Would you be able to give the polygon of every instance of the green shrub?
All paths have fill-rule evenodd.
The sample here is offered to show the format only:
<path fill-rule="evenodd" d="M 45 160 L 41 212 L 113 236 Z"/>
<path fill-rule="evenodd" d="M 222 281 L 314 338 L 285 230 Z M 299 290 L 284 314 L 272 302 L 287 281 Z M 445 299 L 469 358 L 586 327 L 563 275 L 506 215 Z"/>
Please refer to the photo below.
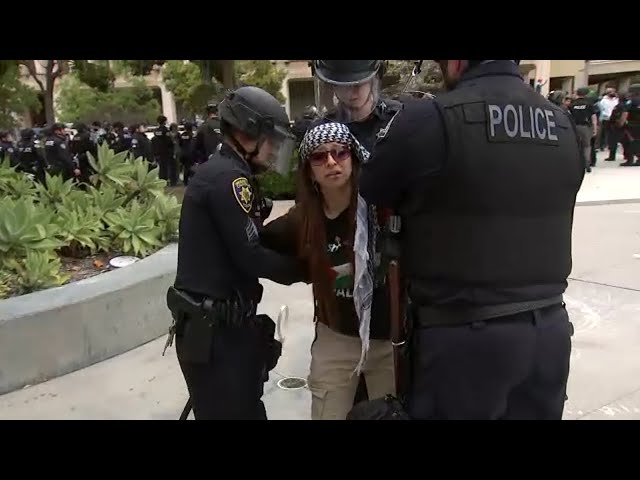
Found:
<path fill-rule="evenodd" d="M 36 251 L 28 251 L 25 257 L 19 259 L 11 258 L 6 263 L 8 268 L 14 272 L 16 276 L 16 282 L 21 291 L 26 293 L 45 288 L 61 285 L 70 279 L 68 275 L 60 273 L 61 267 L 61 263 L 59 258 L 46 252 Z"/>
<path fill-rule="evenodd" d="M 80 185 L 73 180 L 64 181 L 60 176 L 46 175 L 46 185 L 33 182 L 30 178 L 11 167 L 8 161 L 0 162 L 0 297 L 63 284 L 69 277 L 60 273 L 60 256 L 82 257 L 101 251 L 145 256 L 175 238 L 180 218 L 180 204 L 174 196 L 165 194 L 166 181 L 158 179 L 158 169 L 149 170 L 148 165 L 143 159 L 130 159 L 127 153 L 116 154 L 106 146 L 100 146 L 97 157 L 89 160 L 96 171 L 91 180 L 91 185 Z"/>

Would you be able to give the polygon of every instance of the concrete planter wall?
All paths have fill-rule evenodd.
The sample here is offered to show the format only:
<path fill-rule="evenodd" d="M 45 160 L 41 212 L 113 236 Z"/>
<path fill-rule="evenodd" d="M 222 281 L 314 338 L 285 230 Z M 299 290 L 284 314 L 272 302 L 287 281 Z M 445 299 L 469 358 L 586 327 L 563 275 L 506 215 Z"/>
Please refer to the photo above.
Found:
<path fill-rule="evenodd" d="M 166 305 L 166 291 L 175 279 L 177 260 L 177 245 L 173 244 L 132 265 L 60 287 L 0 301 L 0 394 L 71 372 L 125 352 L 166 334 L 170 323 L 170 315 Z"/>

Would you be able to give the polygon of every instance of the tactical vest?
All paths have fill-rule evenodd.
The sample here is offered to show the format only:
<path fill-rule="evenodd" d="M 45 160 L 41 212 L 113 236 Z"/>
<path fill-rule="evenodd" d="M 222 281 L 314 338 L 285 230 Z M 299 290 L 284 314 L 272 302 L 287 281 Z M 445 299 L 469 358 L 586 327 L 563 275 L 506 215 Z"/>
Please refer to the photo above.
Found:
<path fill-rule="evenodd" d="M 576 196 L 584 175 L 584 167 L 579 154 L 575 130 L 566 114 L 518 80 L 493 77 L 490 82 L 470 82 L 435 99 L 442 113 L 446 132 L 448 155 L 443 171 L 428 187 L 411 192 L 402 208 L 405 267 L 413 285 L 412 290 L 423 282 L 427 285 L 458 285 L 473 289 L 526 288 L 530 285 L 564 284 L 572 266 L 571 255 L 572 219 Z M 482 305 L 483 299 L 470 300 Z"/>

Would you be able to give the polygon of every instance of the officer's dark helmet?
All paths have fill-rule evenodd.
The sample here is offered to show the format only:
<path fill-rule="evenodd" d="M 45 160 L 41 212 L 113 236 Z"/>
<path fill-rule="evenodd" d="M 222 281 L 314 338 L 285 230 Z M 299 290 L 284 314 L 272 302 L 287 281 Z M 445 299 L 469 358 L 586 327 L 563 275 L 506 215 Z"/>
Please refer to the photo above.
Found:
<path fill-rule="evenodd" d="M 11 133 L 7 130 L 1 130 L 0 133 L 0 140 L 6 140 L 9 138 L 10 134 Z"/>
<path fill-rule="evenodd" d="M 163 115 L 161 115 L 157 117 L 157 123 L 160 125 L 165 125 L 167 121 L 167 117 Z"/>
<path fill-rule="evenodd" d="M 314 74 L 321 80 L 332 85 L 343 86 L 356 85 L 364 83 L 372 79 L 377 75 L 381 78 L 384 74 L 386 69 L 386 62 L 383 60 L 314 60 L 312 68 Z"/>
<path fill-rule="evenodd" d="M 576 94 L 581 97 L 585 97 L 586 96 L 590 93 L 590 89 L 586 87 L 582 87 L 577 89 Z"/>
<path fill-rule="evenodd" d="M 306 118 L 315 118 L 318 114 L 318 110 L 316 106 L 315 105 L 311 105 L 304 108 L 303 113 L 303 117 Z"/>
<path fill-rule="evenodd" d="M 66 126 L 62 123 L 56 122 L 51 126 L 50 131 L 51 133 L 55 133 L 58 131 L 62 131 L 63 133 L 66 129 Z"/>
<path fill-rule="evenodd" d="M 219 105 L 219 113 L 222 133 L 238 146 L 232 134 L 232 127 L 242 132 L 251 139 L 258 140 L 258 150 L 262 141 L 267 138 L 271 141 L 275 153 L 272 163 L 274 168 L 280 173 L 285 173 L 294 146 L 295 136 L 291 133 L 290 120 L 284 108 L 275 97 L 264 90 L 253 86 L 245 86 L 228 93 L 224 99 Z"/>
<path fill-rule="evenodd" d="M 209 114 L 218 114 L 218 103 L 216 102 L 209 102 L 207 105 L 206 109 L 206 113 Z"/>

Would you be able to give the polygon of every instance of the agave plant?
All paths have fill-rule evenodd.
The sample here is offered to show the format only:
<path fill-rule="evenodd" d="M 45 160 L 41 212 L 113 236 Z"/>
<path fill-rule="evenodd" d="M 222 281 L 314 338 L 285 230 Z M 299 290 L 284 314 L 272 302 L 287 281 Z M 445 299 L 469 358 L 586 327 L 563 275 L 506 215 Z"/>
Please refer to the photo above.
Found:
<path fill-rule="evenodd" d="M 90 202 L 100 214 L 100 219 L 103 220 L 105 215 L 116 210 L 124 204 L 125 196 L 120 193 L 112 186 L 107 184 L 103 184 L 100 189 L 92 186 L 88 189 L 87 194 Z"/>
<path fill-rule="evenodd" d="M 153 209 L 143 208 L 137 200 L 133 200 L 127 208 L 121 207 L 115 211 L 105 215 L 106 222 L 109 226 L 109 230 L 112 235 L 114 243 L 120 248 L 123 253 L 144 256 L 154 247 L 161 246 L 160 238 L 161 234 L 161 228 L 155 225 L 155 218 Z"/>
<path fill-rule="evenodd" d="M 6 197 L 0 200 L 0 251 L 2 258 L 23 257 L 30 251 L 36 250 L 46 252 L 63 246 L 62 242 L 56 238 L 58 231 L 57 227 L 52 222 L 53 212 L 41 205 L 35 206 L 31 198 L 23 198 L 16 200 Z"/>
<path fill-rule="evenodd" d="M 126 185 L 125 189 L 128 195 L 125 204 L 139 196 L 144 202 L 163 194 L 167 183 L 165 180 L 159 179 L 159 173 L 158 169 L 153 169 L 149 170 L 149 163 L 139 157 L 130 164 L 132 169 L 130 181 Z"/>
<path fill-rule="evenodd" d="M 94 186 L 101 186 L 105 184 L 116 186 L 124 190 L 125 186 L 131 179 L 132 165 L 127 160 L 129 152 L 125 151 L 116 154 L 105 144 L 98 146 L 98 155 L 97 160 L 89 151 L 88 154 L 89 163 L 96 173 L 89 178 Z"/>
<path fill-rule="evenodd" d="M 16 283 L 24 293 L 54 286 L 58 286 L 68 281 L 69 276 L 60 272 L 61 268 L 61 264 L 60 259 L 45 252 L 37 251 L 28 251 L 25 258 L 19 259 L 12 258 L 6 261 L 6 266 L 16 274 Z"/>
<path fill-rule="evenodd" d="M 71 206 L 65 205 L 59 208 L 54 221 L 58 228 L 58 232 L 57 237 L 66 245 L 60 251 L 63 255 L 75 257 L 83 257 L 90 253 L 95 253 L 100 250 L 104 251 L 108 251 L 109 247 L 109 236 L 103 229 L 100 212 L 90 206 L 79 204 Z"/>
<path fill-rule="evenodd" d="M 11 290 L 11 285 L 12 281 L 8 271 L 0 271 L 0 299 L 7 298 Z"/>
<path fill-rule="evenodd" d="M 55 175 L 51 176 L 48 172 L 45 175 L 45 184 L 36 183 L 36 188 L 38 196 L 41 202 L 47 205 L 55 206 L 63 202 L 63 200 L 69 196 L 74 189 L 73 179 L 64 180 L 61 175 Z"/>
<path fill-rule="evenodd" d="M 163 243 L 173 240 L 176 236 L 178 229 L 181 211 L 181 206 L 175 196 L 163 194 L 156 197 L 152 207 L 155 215 L 156 225 L 161 228 L 160 238 Z"/>
<path fill-rule="evenodd" d="M 11 196 L 18 198 L 20 193 L 30 194 L 34 192 L 34 187 L 33 183 L 24 173 L 16 171 L 14 167 L 11 166 L 8 158 L 3 159 L 5 160 L 0 159 L 0 195 L 5 196 Z M 25 191 L 25 188 L 30 191 Z"/>

